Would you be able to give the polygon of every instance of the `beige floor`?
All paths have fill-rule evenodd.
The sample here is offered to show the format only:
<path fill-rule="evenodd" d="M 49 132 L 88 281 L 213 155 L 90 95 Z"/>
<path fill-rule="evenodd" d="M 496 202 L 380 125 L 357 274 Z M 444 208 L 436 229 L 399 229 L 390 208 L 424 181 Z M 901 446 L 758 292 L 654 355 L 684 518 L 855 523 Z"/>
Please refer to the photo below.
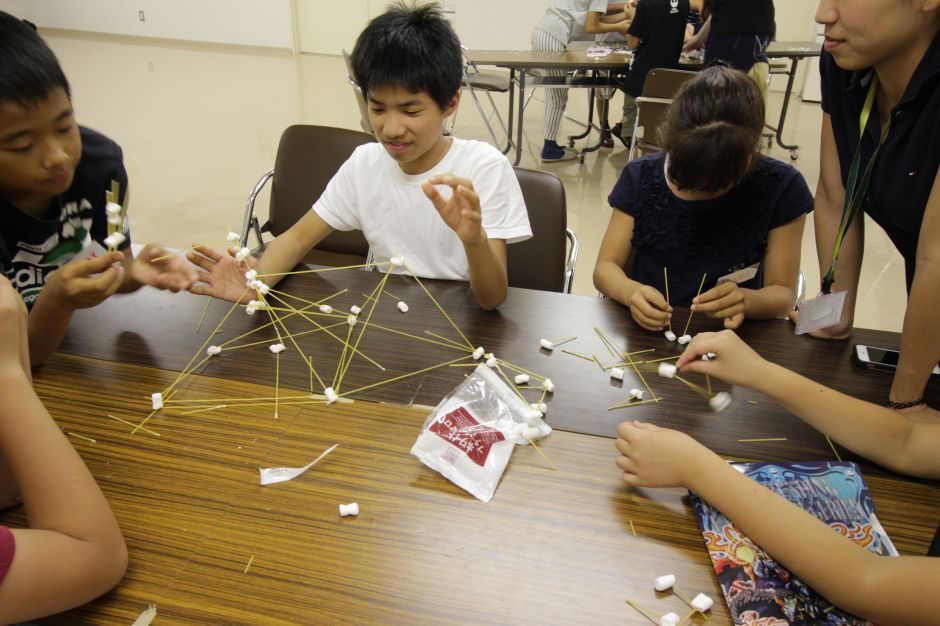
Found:
<path fill-rule="evenodd" d="M 140 243 L 154 241 L 181 248 L 198 241 L 223 245 L 225 233 L 240 226 L 247 194 L 259 176 L 272 166 L 279 135 L 289 124 L 306 123 L 358 128 L 358 113 L 341 58 L 307 55 L 294 59 L 288 52 L 141 40 L 47 31 L 46 35 L 71 81 L 78 120 L 109 135 L 123 146 L 133 189 L 130 211 L 134 239 Z M 568 194 L 569 224 L 580 237 L 581 252 L 573 291 L 580 294 L 595 294 L 590 274 L 610 213 L 606 198 L 627 159 L 621 146 L 589 155 L 583 165 L 573 162 L 542 165 L 536 161 L 541 144 L 542 105 L 537 94 L 526 113 L 523 166 L 548 169 L 562 178 Z M 857 326 L 900 331 L 905 303 L 903 262 L 880 228 L 869 223 L 856 322 Z M 818 135 L 821 116 L 819 105 L 794 100 L 783 137 L 802 146 L 796 165 L 814 190 L 818 171 Z M 490 139 L 470 98 L 462 103 L 454 131 L 458 137 Z M 819 277 L 811 221 L 804 235 L 803 264 L 811 296 Z M 586 119 L 587 92 L 572 91 L 568 111 L 576 119 Z M 771 119 L 779 115 L 781 95 L 771 93 L 769 108 Z M 561 129 L 564 136 L 578 130 L 575 124 L 567 120 Z M 789 153 L 776 147 L 769 154 L 788 161 Z"/>

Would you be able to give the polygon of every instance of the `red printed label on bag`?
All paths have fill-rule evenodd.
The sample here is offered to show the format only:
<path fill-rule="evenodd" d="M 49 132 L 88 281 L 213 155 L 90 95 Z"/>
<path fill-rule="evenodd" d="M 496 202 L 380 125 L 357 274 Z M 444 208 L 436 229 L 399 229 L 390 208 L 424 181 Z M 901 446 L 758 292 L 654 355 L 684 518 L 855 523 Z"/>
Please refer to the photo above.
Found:
<path fill-rule="evenodd" d="M 501 441 L 505 441 L 505 437 L 500 430 L 479 424 L 465 407 L 459 407 L 453 411 L 437 418 L 429 427 L 429 430 L 458 448 L 467 455 L 470 460 L 482 467 L 485 463 L 493 444 Z"/>

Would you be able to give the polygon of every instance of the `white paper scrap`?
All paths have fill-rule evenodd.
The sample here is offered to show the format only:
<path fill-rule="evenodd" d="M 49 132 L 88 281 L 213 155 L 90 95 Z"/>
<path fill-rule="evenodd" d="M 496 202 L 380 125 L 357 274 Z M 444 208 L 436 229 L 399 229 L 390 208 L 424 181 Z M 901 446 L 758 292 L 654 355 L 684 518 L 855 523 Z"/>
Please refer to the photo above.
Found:
<path fill-rule="evenodd" d="M 260 474 L 260 484 L 263 486 L 289 481 L 299 476 L 308 470 L 319 461 L 338 447 L 338 444 L 334 444 L 306 466 L 298 467 L 259 468 Z"/>

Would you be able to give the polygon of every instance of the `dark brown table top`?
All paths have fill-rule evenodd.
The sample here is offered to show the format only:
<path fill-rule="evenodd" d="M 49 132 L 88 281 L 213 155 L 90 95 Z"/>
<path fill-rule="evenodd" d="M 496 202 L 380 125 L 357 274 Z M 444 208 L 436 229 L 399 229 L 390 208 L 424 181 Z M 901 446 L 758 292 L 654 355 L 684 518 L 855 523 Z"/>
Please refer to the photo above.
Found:
<path fill-rule="evenodd" d="M 699 394 L 682 384 L 644 371 L 644 378 L 661 402 L 614 410 L 608 408 L 627 399 L 630 388 L 645 386 L 629 368 L 623 382 L 614 380 L 595 363 L 562 351 L 597 357 L 606 366 L 615 362 L 593 330 L 598 327 L 626 351 L 656 350 L 636 358 L 659 358 L 678 355 L 680 346 L 636 326 L 623 306 L 605 299 L 514 289 L 497 312 L 480 311 L 465 283 L 423 281 L 473 345 L 481 346 L 501 359 L 553 380 L 558 389 L 545 397 L 548 423 L 560 430 L 614 438 L 617 424 L 631 418 L 682 429 L 719 453 L 735 457 L 786 461 L 834 458 L 826 438 L 769 399 L 750 390 L 713 381 L 715 390 L 730 390 L 735 402 L 722 413 L 713 413 Z M 194 332 L 207 300 L 187 294 L 171 294 L 145 289 L 135 294 L 114 297 L 95 309 L 77 312 L 61 349 L 64 353 L 181 372 L 196 354 L 201 361 L 209 335 L 232 305 L 213 300 L 200 333 Z M 378 382 L 464 357 L 462 363 L 472 363 L 467 350 L 424 342 L 372 327 L 363 335 L 358 350 L 386 369 L 382 371 L 364 359 L 354 358 L 338 391 L 354 398 L 408 405 L 434 405 L 467 374 L 468 367 L 442 367 L 388 384 L 370 386 Z M 853 367 L 850 356 L 854 342 L 891 348 L 899 346 L 898 334 L 858 329 L 852 341 L 832 342 L 794 335 L 789 321 L 746 321 L 740 335 L 765 357 L 845 393 L 878 403 L 887 397 L 892 375 Z M 253 347 L 226 351 L 197 368 L 203 375 L 275 386 L 276 375 L 281 389 L 310 391 L 310 373 L 296 347 L 311 357 L 323 384 L 314 382 L 315 393 L 333 384 L 343 343 L 320 332 L 296 337 L 297 347 L 288 339 L 278 367 L 267 346 L 278 341 L 270 325 L 236 344 L 261 342 Z M 391 275 L 386 291 L 409 303 L 410 311 L 402 315 L 390 294 L 382 297 L 371 322 L 436 341 L 426 330 L 460 343 L 464 342 L 412 278 Z M 382 276 L 357 269 L 290 277 L 279 288 L 310 301 L 348 289 L 330 301 L 336 310 L 335 319 L 314 318 L 336 324 L 332 331 L 346 336 L 345 314 L 353 303 L 362 306 Z M 231 314 L 212 343 L 219 344 L 269 323 L 265 311 L 249 318 L 240 307 Z M 719 329 L 719 322 L 695 315 L 689 333 Z M 538 346 L 541 338 L 556 340 L 570 336 L 578 338 L 549 353 Z M 315 328 L 310 322 L 293 315 L 284 326 L 296 333 Z M 927 389 L 927 399 L 940 404 L 940 387 L 933 381 Z M 785 442 L 741 443 L 739 439 L 786 437 Z M 149 412 L 149 397 L 133 398 L 141 413 Z M 177 399 L 197 399 L 182 382 Z M 540 400 L 539 390 L 523 390 L 532 403 Z M 675 315 L 678 332 L 687 320 L 684 311 Z M 843 458 L 859 460 L 840 448 Z M 704 378 L 693 376 L 693 382 L 704 385 Z"/>

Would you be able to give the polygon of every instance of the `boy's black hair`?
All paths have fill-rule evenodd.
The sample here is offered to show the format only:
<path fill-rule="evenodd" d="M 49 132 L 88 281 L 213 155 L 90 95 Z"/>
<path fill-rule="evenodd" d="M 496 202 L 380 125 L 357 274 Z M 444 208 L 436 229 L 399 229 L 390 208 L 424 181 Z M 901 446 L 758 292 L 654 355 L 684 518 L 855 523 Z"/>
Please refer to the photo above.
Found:
<path fill-rule="evenodd" d="M 367 99 L 371 89 L 390 87 L 404 88 L 413 93 L 426 91 L 443 112 L 460 89 L 463 67 L 463 58 L 459 39 L 436 5 L 408 6 L 401 2 L 390 6 L 386 12 L 372 20 L 359 36 L 352 53 L 352 64 L 354 77 Z"/>
<path fill-rule="evenodd" d="M 33 106 L 47 99 L 53 90 L 63 88 L 70 99 L 70 87 L 55 55 L 45 42 L 32 27 L 23 21 L 7 13 L 0 11 L 0 101 L 11 101 L 21 106 Z"/>
<path fill-rule="evenodd" d="M 717 192 L 737 184 L 745 178 L 755 164 L 764 125 L 765 107 L 759 87 L 753 79 L 740 71 L 727 67 L 716 65 L 707 68 L 683 85 L 670 106 L 659 129 L 660 145 L 669 157 L 668 176 L 681 190 L 708 192 Z"/>

